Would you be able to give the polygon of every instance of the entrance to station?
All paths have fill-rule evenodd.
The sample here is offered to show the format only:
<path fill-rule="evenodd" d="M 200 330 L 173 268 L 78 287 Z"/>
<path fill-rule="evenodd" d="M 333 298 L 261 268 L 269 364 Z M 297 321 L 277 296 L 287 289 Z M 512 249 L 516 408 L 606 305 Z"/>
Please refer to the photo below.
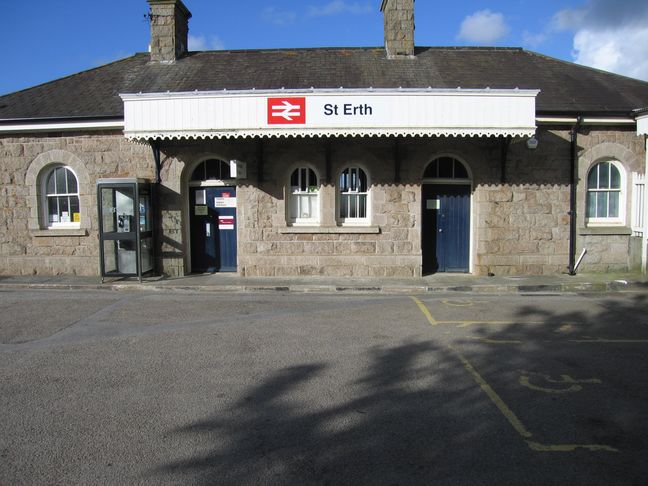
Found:
<path fill-rule="evenodd" d="M 442 272 L 461 272 L 465 273 L 469 271 L 470 249 L 470 203 L 471 187 L 466 185 L 444 185 L 428 184 L 423 186 L 422 235 L 423 274 Z"/>
<path fill-rule="evenodd" d="M 224 186 L 222 187 L 190 187 L 191 267 L 193 273 L 220 272 L 235 272 L 237 268 L 237 243 L 236 186 Z"/>
<path fill-rule="evenodd" d="M 454 156 L 440 156 L 431 161 L 424 172 L 422 190 L 422 226 L 421 230 L 422 264 L 423 274 L 442 272 L 459 272 L 466 273 L 470 271 L 471 223 L 471 202 L 472 180 L 468 166 Z"/>

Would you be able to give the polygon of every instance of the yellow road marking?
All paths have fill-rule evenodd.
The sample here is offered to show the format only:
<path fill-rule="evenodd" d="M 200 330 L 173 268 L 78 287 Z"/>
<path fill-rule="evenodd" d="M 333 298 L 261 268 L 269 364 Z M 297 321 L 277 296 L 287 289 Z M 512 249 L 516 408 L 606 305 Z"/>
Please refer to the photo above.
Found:
<path fill-rule="evenodd" d="M 457 300 L 443 299 L 441 302 L 445 305 L 453 307 L 471 307 L 475 305 L 475 304 L 479 304 L 486 303 L 485 301 L 475 301 L 471 299 Z"/>
<path fill-rule="evenodd" d="M 524 438 L 529 438 L 533 436 L 526 428 L 514 413 L 494 390 L 483 378 L 466 358 L 458 351 L 451 346 L 450 346 L 464 366 L 464 367 L 496 406 L 517 432 Z"/>
<path fill-rule="evenodd" d="M 462 363 L 464 367 L 503 415 L 510 424 L 525 441 L 532 450 L 540 452 L 571 452 L 577 449 L 583 449 L 594 451 L 619 452 L 617 449 L 606 445 L 594 444 L 544 444 L 529 440 L 533 435 L 524 425 L 511 409 L 509 408 L 499 395 L 478 372 L 465 356 L 451 345 L 447 346 L 458 358 Z M 436 326 L 440 323 L 435 320 L 423 302 L 412 296 L 412 300 L 414 301 L 425 316 L 431 326 Z"/>
<path fill-rule="evenodd" d="M 591 451 L 619 452 L 619 450 L 610 446 L 593 444 L 582 444 L 584 445 L 570 444 L 547 445 L 532 441 L 526 440 L 527 443 L 532 450 L 540 452 L 572 452 L 578 449 L 583 449 Z"/>
<path fill-rule="evenodd" d="M 412 296 L 411 298 L 417 305 L 427 319 L 430 325 L 435 326 L 438 324 L 437 322 L 431 314 L 423 302 L 417 298 Z"/>
<path fill-rule="evenodd" d="M 567 341 L 569 342 L 582 344 L 587 343 L 593 343 L 616 344 L 643 344 L 648 343 L 648 339 L 614 339 L 596 338 L 591 339 L 571 339 Z"/>

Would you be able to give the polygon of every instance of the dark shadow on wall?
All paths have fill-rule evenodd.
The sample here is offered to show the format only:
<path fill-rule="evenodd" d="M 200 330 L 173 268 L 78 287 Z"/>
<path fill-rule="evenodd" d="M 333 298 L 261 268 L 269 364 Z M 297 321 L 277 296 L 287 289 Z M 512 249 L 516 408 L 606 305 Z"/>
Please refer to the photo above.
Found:
<path fill-rule="evenodd" d="M 515 319 L 520 323 L 508 326 L 478 326 L 470 337 L 456 337 L 451 348 L 440 327 L 411 341 L 372 349 L 363 375 L 352 382 L 320 387 L 313 394 L 313 384 L 335 372 L 333 363 L 313 362 L 270 372 L 256 385 L 249 388 L 232 406 L 168 433 L 182 442 L 214 444 L 204 452 L 160 466 L 150 474 L 194 484 L 369 484 L 373 485 L 418 484 L 553 484 L 551 477 L 563 484 L 641 484 L 647 472 L 644 459 L 648 444 L 648 427 L 643 419 L 648 390 L 626 389 L 627 383 L 645 384 L 645 364 L 622 374 L 619 382 L 605 384 L 610 395 L 598 395 L 594 384 L 581 395 L 564 396 L 532 391 L 517 384 L 523 373 L 532 380 L 541 376 L 587 378 L 600 366 L 624 366 L 625 360 L 613 358 L 592 364 L 592 348 L 568 342 L 570 338 L 593 336 L 634 336 L 644 329 L 648 298 L 639 295 L 629 303 L 612 299 L 603 303 L 604 311 L 595 314 L 527 305 L 519 308 Z M 575 452 L 569 455 L 533 452 L 468 374 L 454 349 L 459 350 L 512 408 L 539 442 L 554 443 L 572 439 L 588 444 L 608 444 L 624 454 Z M 632 325 L 620 331 L 615 325 L 621 315 Z M 631 363 L 646 363 L 642 357 L 630 349 Z M 511 344 L 518 339 L 526 344 Z"/>

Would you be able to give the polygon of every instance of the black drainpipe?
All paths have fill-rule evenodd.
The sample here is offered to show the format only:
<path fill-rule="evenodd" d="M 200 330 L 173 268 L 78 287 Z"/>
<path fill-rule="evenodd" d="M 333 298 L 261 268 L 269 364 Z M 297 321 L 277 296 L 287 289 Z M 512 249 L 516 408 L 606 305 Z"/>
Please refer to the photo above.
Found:
<path fill-rule="evenodd" d="M 578 132 L 582 123 L 583 118 L 579 116 L 571 132 L 571 153 L 570 176 L 570 208 L 569 212 L 570 220 L 569 258 L 568 271 L 569 275 L 576 275 L 575 266 L 576 251 L 577 213 L 577 204 L 576 171 L 578 152 Z"/>
<path fill-rule="evenodd" d="M 160 148 L 159 144 L 156 140 L 152 140 L 150 144 L 152 148 L 155 164 L 155 183 L 160 185 L 161 181 L 161 159 Z"/>

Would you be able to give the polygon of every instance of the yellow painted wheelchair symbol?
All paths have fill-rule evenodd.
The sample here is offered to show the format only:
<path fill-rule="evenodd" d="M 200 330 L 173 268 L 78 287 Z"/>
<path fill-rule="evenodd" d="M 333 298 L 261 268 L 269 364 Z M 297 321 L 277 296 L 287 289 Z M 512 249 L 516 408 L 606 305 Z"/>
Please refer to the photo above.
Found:
<path fill-rule="evenodd" d="M 597 379 L 575 379 L 568 375 L 561 375 L 559 380 L 551 377 L 551 376 L 539 373 L 522 371 L 519 380 L 519 384 L 533 390 L 545 393 L 555 394 L 572 393 L 581 391 L 584 384 L 602 384 L 601 380 Z"/>
<path fill-rule="evenodd" d="M 475 305 L 485 303 L 485 301 L 480 301 L 469 299 L 459 299 L 455 300 L 447 299 L 442 299 L 442 304 L 452 307 L 471 307 Z"/>

